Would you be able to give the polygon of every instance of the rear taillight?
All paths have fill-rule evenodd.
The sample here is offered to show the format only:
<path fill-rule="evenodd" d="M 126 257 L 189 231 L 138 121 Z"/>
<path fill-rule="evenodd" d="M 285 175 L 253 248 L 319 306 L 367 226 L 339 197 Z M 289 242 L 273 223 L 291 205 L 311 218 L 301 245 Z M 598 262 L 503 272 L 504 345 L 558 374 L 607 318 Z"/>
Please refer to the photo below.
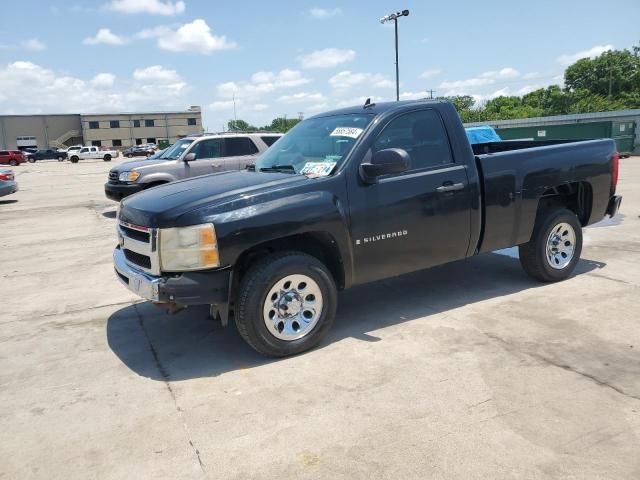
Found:
<path fill-rule="evenodd" d="M 619 173 L 619 154 L 616 150 L 613 155 L 612 160 L 612 187 L 611 185 L 612 190 L 611 194 L 615 193 L 617 185 Z"/>
<path fill-rule="evenodd" d="M 7 173 L 0 173 L 0 180 L 9 181 L 13 180 L 13 174 Z"/>

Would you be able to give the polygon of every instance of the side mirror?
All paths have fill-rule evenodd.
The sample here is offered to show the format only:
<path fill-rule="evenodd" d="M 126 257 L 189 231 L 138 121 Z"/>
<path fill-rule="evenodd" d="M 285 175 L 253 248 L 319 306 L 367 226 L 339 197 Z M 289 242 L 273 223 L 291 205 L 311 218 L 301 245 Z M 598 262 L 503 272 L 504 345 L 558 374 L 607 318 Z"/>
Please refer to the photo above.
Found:
<path fill-rule="evenodd" d="M 186 163 L 196 160 L 196 153 L 192 152 L 186 155 L 183 160 Z"/>
<path fill-rule="evenodd" d="M 362 163 L 360 166 L 360 174 L 363 180 L 367 183 L 375 183 L 377 177 L 384 175 L 405 172 L 410 168 L 410 156 L 405 150 L 397 148 L 387 148 L 379 151 L 373 154 L 369 163 Z"/>

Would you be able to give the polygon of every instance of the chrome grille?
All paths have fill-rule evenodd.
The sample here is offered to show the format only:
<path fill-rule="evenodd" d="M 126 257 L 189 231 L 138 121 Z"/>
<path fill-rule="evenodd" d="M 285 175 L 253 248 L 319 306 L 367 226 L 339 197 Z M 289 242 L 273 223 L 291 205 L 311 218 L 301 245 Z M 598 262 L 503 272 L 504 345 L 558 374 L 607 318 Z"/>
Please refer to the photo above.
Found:
<path fill-rule="evenodd" d="M 160 275 L 160 266 L 159 253 L 157 249 L 157 229 L 135 225 L 120 221 L 117 228 L 118 232 L 120 247 L 125 255 L 127 263 L 134 267 L 155 275 Z"/>

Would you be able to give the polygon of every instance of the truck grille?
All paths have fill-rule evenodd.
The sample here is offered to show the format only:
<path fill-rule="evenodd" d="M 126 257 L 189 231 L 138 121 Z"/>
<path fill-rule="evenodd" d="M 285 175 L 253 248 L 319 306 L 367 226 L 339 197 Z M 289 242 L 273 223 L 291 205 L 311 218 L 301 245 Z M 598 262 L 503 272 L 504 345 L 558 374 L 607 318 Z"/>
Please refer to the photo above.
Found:
<path fill-rule="evenodd" d="M 138 268 L 152 274 L 160 275 L 160 264 L 159 253 L 157 249 L 157 229 L 150 228 L 131 224 L 120 221 L 117 227 L 120 242 L 120 246 L 125 256 L 127 262 L 133 267 Z"/>
<path fill-rule="evenodd" d="M 151 261 L 149 256 L 145 255 L 126 249 L 123 250 L 123 251 L 127 260 L 129 262 L 146 269 L 151 269 Z"/>
<path fill-rule="evenodd" d="M 118 183 L 118 173 L 116 172 L 109 172 L 108 178 L 108 182 L 111 183 Z"/>

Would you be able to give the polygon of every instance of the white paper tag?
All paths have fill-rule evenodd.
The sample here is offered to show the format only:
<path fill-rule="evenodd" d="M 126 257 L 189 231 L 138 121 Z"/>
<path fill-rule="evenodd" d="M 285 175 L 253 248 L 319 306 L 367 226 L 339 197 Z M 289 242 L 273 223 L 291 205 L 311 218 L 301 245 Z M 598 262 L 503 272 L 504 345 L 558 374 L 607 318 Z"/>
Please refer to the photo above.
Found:
<path fill-rule="evenodd" d="M 309 177 L 322 177 L 330 175 L 332 171 L 336 164 L 336 162 L 307 162 L 304 166 L 300 173 L 301 173 Z"/>
<path fill-rule="evenodd" d="M 356 138 L 362 133 L 363 129 L 355 127 L 336 127 L 330 135 L 331 136 L 341 136 L 345 137 Z"/>

